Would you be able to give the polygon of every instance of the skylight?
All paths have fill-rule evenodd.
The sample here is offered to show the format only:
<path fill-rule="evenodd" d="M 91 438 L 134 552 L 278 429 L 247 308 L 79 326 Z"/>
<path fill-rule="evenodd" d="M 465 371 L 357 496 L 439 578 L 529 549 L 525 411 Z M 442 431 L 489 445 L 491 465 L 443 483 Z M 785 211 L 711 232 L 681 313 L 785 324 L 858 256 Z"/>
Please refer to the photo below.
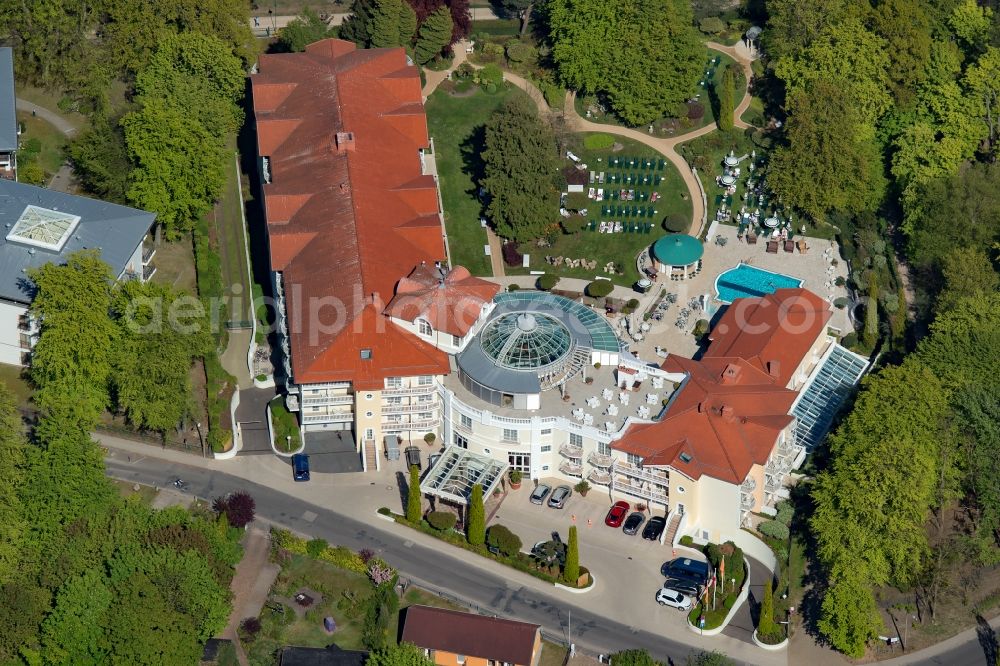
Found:
<path fill-rule="evenodd" d="M 6 237 L 8 241 L 24 243 L 50 250 L 61 251 L 65 243 L 76 228 L 81 218 L 78 216 L 33 205 L 28 205 Z"/>

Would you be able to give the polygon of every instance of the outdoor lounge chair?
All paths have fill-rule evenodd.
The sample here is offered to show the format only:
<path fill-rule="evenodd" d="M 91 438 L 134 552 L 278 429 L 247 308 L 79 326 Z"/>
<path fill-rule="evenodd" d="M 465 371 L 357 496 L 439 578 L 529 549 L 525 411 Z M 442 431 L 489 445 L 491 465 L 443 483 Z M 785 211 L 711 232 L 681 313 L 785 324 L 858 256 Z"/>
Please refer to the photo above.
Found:
<path fill-rule="evenodd" d="M 784 241 L 784 251 L 787 253 L 793 253 L 795 245 L 794 241 L 790 239 Z"/>
<path fill-rule="evenodd" d="M 746 238 L 748 244 L 756 244 L 757 242 L 757 235 L 751 232 L 748 232 Z"/>
<path fill-rule="evenodd" d="M 766 253 L 778 253 L 778 247 L 779 243 L 775 240 L 767 241 Z"/>
<path fill-rule="evenodd" d="M 808 244 L 804 240 L 800 240 L 796 242 L 800 253 L 806 253 L 809 248 Z"/>

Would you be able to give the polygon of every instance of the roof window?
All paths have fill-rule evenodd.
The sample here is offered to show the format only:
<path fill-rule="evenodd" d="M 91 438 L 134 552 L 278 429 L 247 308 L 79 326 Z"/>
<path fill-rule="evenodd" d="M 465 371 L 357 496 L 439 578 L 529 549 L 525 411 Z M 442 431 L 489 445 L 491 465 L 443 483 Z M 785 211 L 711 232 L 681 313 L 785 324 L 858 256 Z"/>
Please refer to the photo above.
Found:
<path fill-rule="evenodd" d="M 679 457 L 682 462 L 686 463 L 690 463 L 693 459 L 693 458 L 690 454 L 686 452 L 682 452 Z"/>
<path fill-rule="evenodd" d="M 370 360 L 372 357 L 372 349 L 368 348 L 364 348 L 360 350 L 360 358 L 363 360 Z"/>

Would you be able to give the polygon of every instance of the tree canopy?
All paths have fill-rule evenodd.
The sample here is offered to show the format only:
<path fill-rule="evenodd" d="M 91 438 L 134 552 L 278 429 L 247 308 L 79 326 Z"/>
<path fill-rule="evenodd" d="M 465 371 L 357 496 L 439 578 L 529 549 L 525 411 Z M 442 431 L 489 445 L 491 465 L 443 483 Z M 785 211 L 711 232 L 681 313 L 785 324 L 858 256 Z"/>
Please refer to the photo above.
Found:
<path fill-rule="evenodd" d="M 337 30 L 329 25 L 311 8 L 306 7 L 301 14 L 279 31 L 278 40 L 281 48 L 286 51 L 293 52 L 299 52 L 304 51 L 306 46 L 320 40 L 337 35 Z"/>
<path fill-rule="evenodd" d="M 450 43 L 453 26 L 451 14 L 449 8 L 443 5 L 427 17 L 420 26 L 414 52 L 416 61 L 421 64 L 429 63 L 433 58 L 441 53 Z"/>

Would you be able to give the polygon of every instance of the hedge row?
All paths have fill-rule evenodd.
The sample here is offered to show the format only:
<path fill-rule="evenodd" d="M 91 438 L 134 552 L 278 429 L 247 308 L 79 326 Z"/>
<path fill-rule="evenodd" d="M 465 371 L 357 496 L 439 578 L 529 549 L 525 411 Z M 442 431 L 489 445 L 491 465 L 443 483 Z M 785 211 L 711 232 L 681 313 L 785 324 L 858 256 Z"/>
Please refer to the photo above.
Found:
<path fill-rule="evenodd" d="M 347 548 L 342 546 L 328 546 L 315 557 L 339 568 L 361 574 L 366 576 L 369 566 L 361 556 Z M 307 540 L 296 536 L 287 530 L 272 527 L 271 532 L 272 547 L 301 555 L 311 555 L 307 549 Z M 375 558 L 371 561 L 377 561 L 383 564 L 385 563 Z"/>

